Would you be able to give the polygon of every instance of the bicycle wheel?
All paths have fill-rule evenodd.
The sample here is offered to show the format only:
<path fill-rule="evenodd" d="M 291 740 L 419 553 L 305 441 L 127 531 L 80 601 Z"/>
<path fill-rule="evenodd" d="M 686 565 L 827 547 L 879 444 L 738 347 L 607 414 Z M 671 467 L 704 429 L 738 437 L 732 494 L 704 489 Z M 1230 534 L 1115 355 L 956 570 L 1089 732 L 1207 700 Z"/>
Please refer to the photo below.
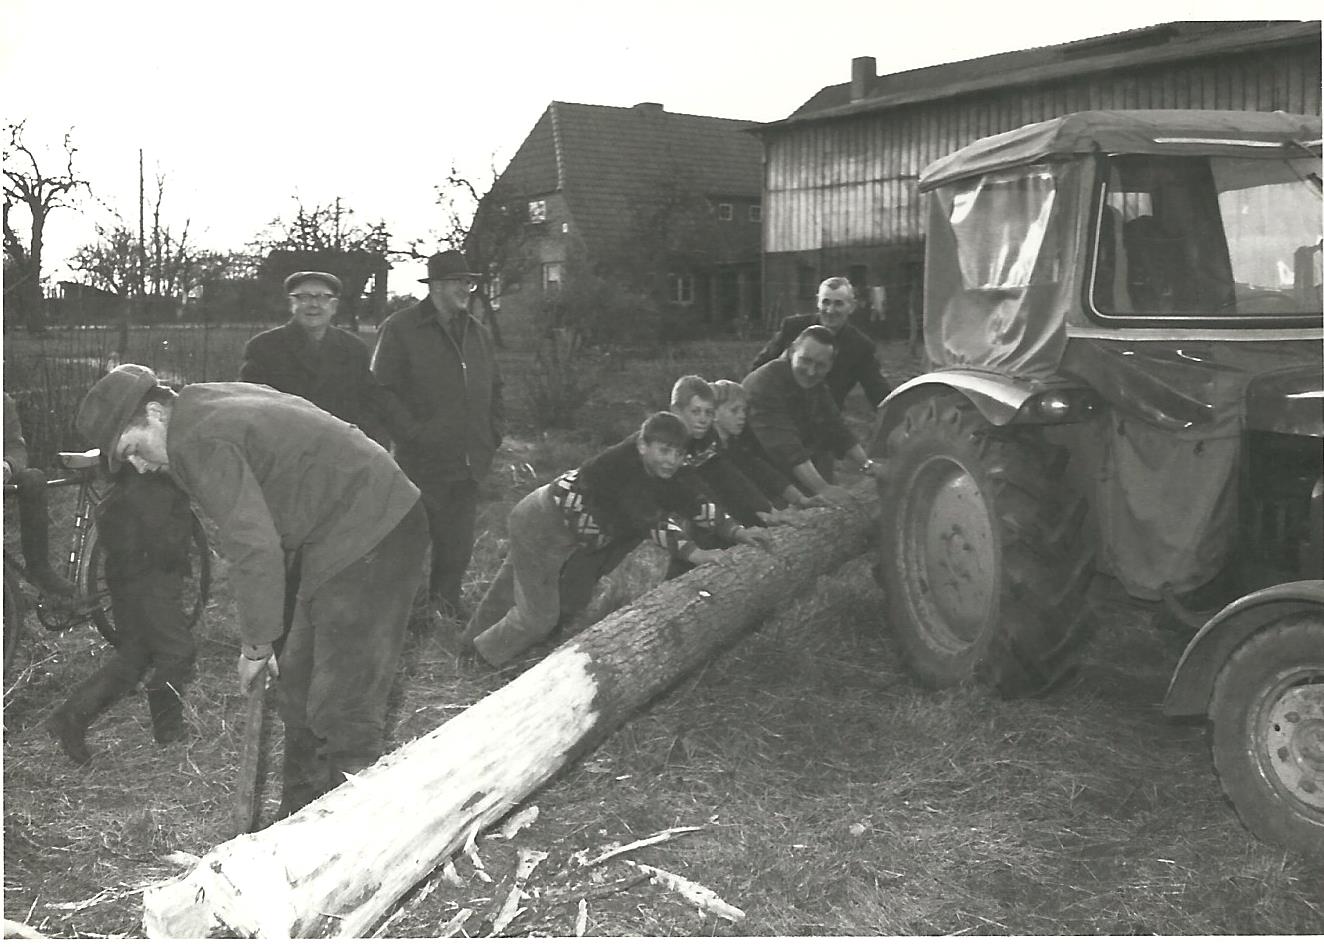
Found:
<path fill-rule="evenodd" d="M 105 551 L 94 523 L 89 530 L 79 581 L 80 591 L 96 605 L 87 616 L 105 640 L 113 645 L 118 643 L 119 638 L 105 576 Z M 185 582 L 183 608 L 188 628 L 195 627 L 209 598 L 211 577 L 211 560 L 210 547 L 201 523 L 193 516 L 188 577 Z"/>
<path fill-rule="evenodd" d="M 17 653 L 26 612 L 26 604 L 18 576 L 6 560 L 3 567 L 3 671 L 6 675 L 14 658 Z"/>

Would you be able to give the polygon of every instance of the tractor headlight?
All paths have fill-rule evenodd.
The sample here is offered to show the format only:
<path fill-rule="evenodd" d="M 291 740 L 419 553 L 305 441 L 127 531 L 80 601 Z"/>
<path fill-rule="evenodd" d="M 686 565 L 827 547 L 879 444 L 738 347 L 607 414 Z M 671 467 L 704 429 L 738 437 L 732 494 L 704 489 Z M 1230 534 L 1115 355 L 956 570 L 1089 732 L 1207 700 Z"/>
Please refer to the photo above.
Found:
<path fill-rule="evenodd" d="M 1038 394 L 1025 403 L 1021 411 L 1022 420 L 1030 423 L 1051 424 L 1081 421 L 1091 416 L 1095 409 L 1094 397 L 1090 391 L 1077 389 L 1056 389 Z"/>

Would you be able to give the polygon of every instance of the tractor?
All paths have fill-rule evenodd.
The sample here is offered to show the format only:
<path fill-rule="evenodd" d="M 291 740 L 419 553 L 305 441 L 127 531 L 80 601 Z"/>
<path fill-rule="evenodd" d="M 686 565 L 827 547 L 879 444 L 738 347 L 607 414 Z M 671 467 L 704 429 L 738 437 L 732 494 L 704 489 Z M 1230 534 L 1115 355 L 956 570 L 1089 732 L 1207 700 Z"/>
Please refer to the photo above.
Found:
<path fill-rule="evenodd" d="M 931 164 L 919 179 L 927 214 L 923 332 L 929 371 L 897 388 L 880 406 L 871 452 L 885 461 L 876 573 L 885 590 L 891 630 L 916 678 L 932 688 L 982 681 L 1009 697 L 1045 693 L 1073 672 L 1095 625 L 1091 590 L 1101 574 L 1195 633 L 1172 677 L 1163 711 L 1210 721 L 1215 769 L 1240 818 L 1258 836 L 1297 850 L 1324 853 L 1324 319 L 1321 314 L 1321 127 L 1319 117 L 1262 112 L 1139 110 L 1078 112 L 981 139 Z"/>

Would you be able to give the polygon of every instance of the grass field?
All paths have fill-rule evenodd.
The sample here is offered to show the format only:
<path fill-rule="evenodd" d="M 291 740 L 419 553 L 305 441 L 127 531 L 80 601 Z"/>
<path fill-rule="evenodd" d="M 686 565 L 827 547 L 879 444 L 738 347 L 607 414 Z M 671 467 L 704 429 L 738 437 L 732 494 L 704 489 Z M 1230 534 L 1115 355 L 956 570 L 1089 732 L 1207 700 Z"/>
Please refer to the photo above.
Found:
<path fill-rule="evenodd" d="M 434 937 L 461 908 L 473 910 L 462 934 L 487 935 L 522 848 L 549 853 L 529 879 L 530 896 L 505 934 L 571 936 L 583 898 L 586 934 L 599 936 L 1037 934 L 1186 935 L 1309 934 L 1324 931 L 1324 864 L 1264 845 L 1245 832 L 1220 794 L 1201 727 L 1166 721 L 1158 708 L 1182 642 L 1156 628 L 1149 611 L 1098 584 L 1103 625 L 1075 679 L 1043 700 L 1004 702 L 977 688 L 932 694 L 914 685 L 881 623 L 883 599 L 863 559 L 817 581 L 811 595 L 686 678 L 528 800 L 540 816 L 512 841 L 485 839 L 478 848 L 492 882 L 482 881 L 467 858 L 455 859 L 463 888 L 444 880 L 389 926 L 389 937 Z M 95 725 L 90 740 L 101 752 L 82 770 L 62 758 L 42 727 L 43 719 L 98 662 L 103 647 L 85 627 L 57 636 L 29 631 L 18 673 L 4 683 L 5 918 L 26 922 L 51 936 L 140 936 L 141 889 L 178 873 L 161 859 L 176 849 L 201 855 L 225 838 L 238 761 L 241 699 L 234 695 L 235 607 L 220 562 L 216 593 L 200 627 L 200 679 L 186 692 L 189 741 L 156 748 L 142 696 L 128 697 Z M 465 595 L 475 599 L 497 568 L 506 512 L 521 495 L 637 423 L 677 374 L 736 375 L 755 346 L 723 343 L 683 349 L 646 361 L 612 358 L 594 367 L 596 392 L 575 433 L 522 429 L 506 443 L 484 493 L 475 558 Z M 393 708 L 392 746 L 424 734 L 503 684 L 504 677 L 452 658 L 434 638 L 420 640 L 407 655 Z M 575 855 L 673 828 L 702 828 L 628 856 L 700 883 L 746 913 L 739 923 L 703 914 L 665 888 L 641 884 L 619 858 L 585 871 Z M 661 556 L 642 547 L 601 589 L 589 617 L 599 616 L 657 583 Z M 899 378 L 915 369 L 902 350 L 889 349 L 889 370 Z M 267 816 L 274 812 L 278 776 L 267 778 Z M 519 364 L 511 364 L 512 400 L 518 397 Z M 863 427 L 864 407 L 852 402 L 852 418 Z M 279 760 L 279 725 L 270 757 Z"/>

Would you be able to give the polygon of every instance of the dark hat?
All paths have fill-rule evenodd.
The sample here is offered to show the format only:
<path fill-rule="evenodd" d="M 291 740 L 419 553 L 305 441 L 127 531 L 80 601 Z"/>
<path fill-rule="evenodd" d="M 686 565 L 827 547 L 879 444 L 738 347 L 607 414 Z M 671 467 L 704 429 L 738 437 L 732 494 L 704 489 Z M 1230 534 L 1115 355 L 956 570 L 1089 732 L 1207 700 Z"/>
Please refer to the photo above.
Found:
<path fill-rule="evenodd" d="M 427 262 L 427 277 L 417 280 L 421 283 L 427 283 L 432 281 L 464 276 L 476 278 L 480 275 L 469 268 L 468 264 L 461 252 L 457 250 L 447 250 L 430 256 Z"/>
<path fill-rule="evenodd" d="M 107 460 L 112 473 L 119 469 L 120 463 L 113 455 L 113 450 L 125 428 L 146 394 L 159 384 L 157 378 L 150 368 L 134 364 L 120 364 L 95 383 L 82 400 L 75 419 L 76 428 Z"/>
<path fill-rule="evenodd" d="M 314 280 L 322 282 L 336 294 L 340 294 L 342 290 L 342 281 L 333 274 L 317 271 L 300 271 L 292 274 L 284 280 L 284 290 L 288 293 L 296 286 L 306 281 Z"/>

